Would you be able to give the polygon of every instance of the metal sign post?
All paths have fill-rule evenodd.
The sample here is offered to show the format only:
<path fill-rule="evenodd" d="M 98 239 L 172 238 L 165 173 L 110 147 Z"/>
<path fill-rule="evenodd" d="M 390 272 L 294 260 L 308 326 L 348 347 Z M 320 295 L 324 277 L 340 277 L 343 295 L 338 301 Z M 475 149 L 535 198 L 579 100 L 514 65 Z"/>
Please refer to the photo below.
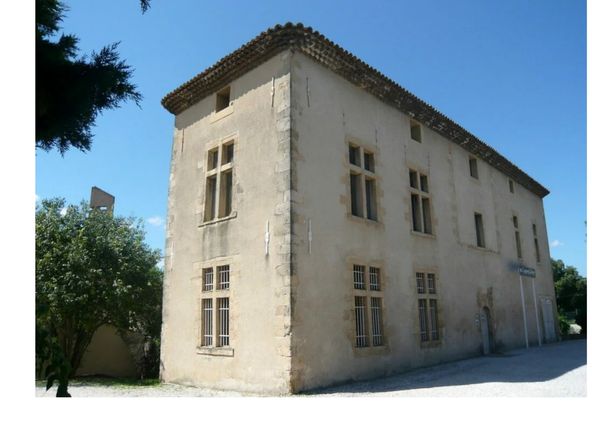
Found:
<path fill-rule="evenodd" d="M 529 348 L 527 322 L 525 305 L 524 294 L 523 281 L 522 277 L 524 276 L 532 279 L 532 283 L 533 297 L 535 312 L 537 329 L 537 333 L 539 346 L 541 346 L 541 337 L 539 324 L 538 319 L 538 314 L 536 296 L 536 292 L 534 284 L 534 280 L 536 276 L 536 273 L 535 269 L 526 267 L 522 265 L 518 265 L 517 270 L 519 274 L 522 305 L 523 316 L 524 326 L 524 332 L 525 336 L 526 348 Z"/>
<path fill-rule="evenodd" d="M 524 329 L 526 348 L 529 348 L 528 335 L 527 322 L 525 305 L 524 294 L 523 285 L 522 274 L 520 274 L 520 286 L 522 305 Z"/>
<path fill-rule="evenodd" d="M 538 304 L 536 295 L 535 284 L 535 280 L 533 277 L 531 280 L 532 284 L 532 288 L 534 303 L 535 313 L 537 332 L 538 339 L 538 343 L 539 347 L 542 345 L 541 338 L 541 334 L 539 321 L 538 308 Z"/>

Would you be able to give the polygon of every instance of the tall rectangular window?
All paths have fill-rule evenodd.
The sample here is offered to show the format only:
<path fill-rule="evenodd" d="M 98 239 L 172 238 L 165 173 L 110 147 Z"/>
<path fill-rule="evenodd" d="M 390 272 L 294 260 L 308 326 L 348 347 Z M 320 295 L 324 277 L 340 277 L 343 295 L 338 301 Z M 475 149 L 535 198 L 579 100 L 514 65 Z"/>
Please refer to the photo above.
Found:
<path fill-rule="evenodd" d="M 365 288 L 365 266 L 361 265 L 353 265 L 353 274 L 354 288 L 357 289 L 364 290 Z"/>
<path fill-rule="evenodd" d="M 428 325 L 427 308 L 426 303 L 427 305 L 427 299 L 419 299 L 418 302 L 419 319 L 420 329 L 420 338 L 421 342 L 429 341 Z"/>
<path fill-rule="evenodd" d="M 534 241 L 535 253 L 535 257 L 538 264 L 541 260 L 539 248 L 538 238 L 537 233 L 536 224 L 532 224 L 532 228 Z"/>
<path fill-rule="evenodd" d="M 509 189 L 510 193 L 514 193 L 514 183 L 511 179 L 509 180 L 508 181 L 509 185 Z"/>
<path fill-rule="evenodd" d="M 485 240 L 484 235 L 483 220 L 482 215 L 478 213 L 475 213 L 474 216 L 475 225 L 476 237 L 476 242 L 478 247 L 485 247 Z"/>
<path fill-rule="evenodd" d="M 411 206 L 412 230 L 418 232 L 429 234 L 433 234 L 432 224 L 430 191 L 429 189 L 428 176 L 420 173 L 414 170 L 409 170 L 409 175 Z"/>
<path fill-rule="evenodd" d="M 469 166 L 470 176 L 476 179 L 478 179 L 479 178 L 478 171 L 477 159 L 475 158 L 470 158 L 469 161 Z"/>
<path fill-rule="evenodd" d="M 356 335 L 355 342 L 356 340 L 356 347 L 368 347 L 368 337 L 366 329 L 366 297 L 356 296 L 355 299 L 355 313 Z"/>
<path fill-rule="evenodd" d="M 437 341 L 440 339 L 439 331 L 438 310 L 438 305 L 436 285 L 436 277 L 435 273 L 416 272 L 416 282 L 418 298 L 419 325 L 420 337 L 420 342 Z M 427 282 L 427 291 L 426 288 L 426 280 Z"/>
<path fill-rule="evenodd" d="M 376 183 L 374 179 L 365 178 L 366 208 L 366 218 L 372 220 L 377 220 L 376 189 Z"/>
<path fill-rule="evenodd" d="M 230 288 L 230 265 L 219 265 L 215 267 L 211 266 L 202 268 L 202 272 L 201 319 L 201 346 L 212 348 L 229 346 L 230 342 L 230 301 L 228 289 Z"/>
<path fill-rule="evenodd" d="M 202 287 L 202 291 L 209 291 L 213 290 L 214 286 L 214 272 L 212 267 L 208 267 L 210 268 L 204 268 L 202 272 L 202 279 L 203 283 Z"/>
<path fill-rule="evenodd" d="M 380 346 L 384 344 L 383 325 L 383 314 L 382 310 L 383 304 L 380 268 L 373 266 L 359 265 L 355 264 L 353 268 L 354 292 L 354 314 L 356 322 L 355 345 L 357 347 Z M 369 280 L 369 285 L 364 284 Z M 368 317 L 368 305 L 370 314 Z"/>
<path fill-rule="evenodd" d="M 232 198 L 233 176 L 234 146 L 234 140 L 224 143 L 208 151 L 207 161 L 205 201 L 204 212 L 204 222 L 210 221 L 219 218 L 223 218 L 231 215 L 233 206 Z"/>
<path fill-rule="evenodd" d="M 351 215 L 376 221 L 378 218 L 377 213 L 378 209 L 376 179 L 374 174 L 375 170 L 375 157 L 374 153 L 363 148 L 353 144 L 348 144 L 348 154 L 350 167 L 349 171 L 350 177 L 350 211 Z"/>
<path fill-rule="evenodd" d="M 515 243 L 517 256 L 520 260 L 522 257 L 521 243 L 519 229 L 518 220 L 517 216 L 513 216 L 512 221 L 513 221 L 515 238 Z"/>
<path fill-rule="evenodd" d="M 429 308 L 430 316 L 430 324 L 431 336 L 431 340 L 438 340 L 439 338 L 438 320 L 437 307 L 437 299 L 429 299 L 430 310 Z"/>
<path fill-rule="evenodd" d="M 202 299 L 202 346 L 213 346 L 213 317 L 212 298 Z"/>
<path fill-rule="evenodd" d="M 218 320 L 218 339 L 217 346 L 228 346 L 230 341 L 229 330 L 229 297 L 223 298 L 217 298 Z"/>
<path fill-rule="evenodd" d="M 382 299 L 375 297 L 371 297 L 371 306 L 372 328 L 372 342 L 373 346 L 379 346 L 383 344 L 382 317 Z"/>
<path fill-rule="evenodd" d="M 227 289 L 230 287 L 230 266 L 228 265 L 224 265 L 222 266 L 218 266 L 217 269 L 217 273 L 218 289 L 222 290 Z"/>
<path fill-rule="evenodd" d="M 206 189 L 205 212 L 205 220 L 208 221 L 214 219 L 215 215 L 216 205 L 217 181 L 217 177 L 218 176 L 214 175 L 207 178 Z"/>
<path fill-rule="evenodd" d="M 410 120 L 410 138 L 416 141 L 421 143 L 422 139 L 421 127 L 419 123 L 413 120 Z"/>
<path fill-rule="evenodd" d="M 362 200 L 361 174 L 350 173 L 350 178 L 351 200 L 351 214 L 355 216 L 363 217 Z"/>
<path fill-rule="evenodd" d="M 380 291 L 380 270 L 379 268 L 370 266 L 369 269 L 369 286 L 370 290 L 376 291 Z"/>

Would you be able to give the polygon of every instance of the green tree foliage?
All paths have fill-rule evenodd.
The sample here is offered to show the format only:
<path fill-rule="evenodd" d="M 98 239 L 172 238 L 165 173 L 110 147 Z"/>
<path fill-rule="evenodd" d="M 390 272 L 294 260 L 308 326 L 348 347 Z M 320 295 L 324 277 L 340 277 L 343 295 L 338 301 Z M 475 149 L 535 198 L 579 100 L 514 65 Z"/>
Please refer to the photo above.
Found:
<path fill-rule="evenodd" d="M 119 56 L 116 43 L 104 47 L 98 53 L 92 52 L 89 58 L 78 56 L 78 38 L 73 35 L 57 35 L 65 12 L 67 8 L 58 0 L 36 0 L 36 147 L 46 151 L 56 147 L 62 155 L 71 147 L 86 151 L 90 150 L 92 139 L 91 130 L 98 114 L 104 110 L 116 108 L 123 102 L 131 100 L 139 104 L 141 97 L 135 85 L 131 83 L 132 69 Z M 143 13 L 150 7 L 149 0 L 141 0 L 140 5 Z"/>
<path fill-rule="evenodd" d="M 587 279 L 579 274 L 576 268 L 572 266 L 566 266 L 562 260 L 552 260 L 552 268 L 556 294 L 558 311 L 561 317 L 574 317 L 576 323 L 582 327 L 582 333 L 586 333 L 586 293 Z"/>
<path fill-rule="evenodd" d="M 139 332 L 152 339 L 159 337 L 161 320 L 162 290 L 162 272 L 157 266 L 161 252 L 149 248 L 144 241 L 144 233 L 141 223 L 131 218 L 116 217 L 107 212 L 90 209 L 86 203 L 66 207 L 64 199 L 42 200 L 36 211 L 36 312 L 37 360 L 39 367 L 49 367 L 42 372 L 48 379 L 48 389 L 54 380 L 58 380 L 63 393 L 67 393 L 67 379 L 76 372 L 84 353 L 97 329 L 104 324 L 112 324 L 118 328 Z"/>

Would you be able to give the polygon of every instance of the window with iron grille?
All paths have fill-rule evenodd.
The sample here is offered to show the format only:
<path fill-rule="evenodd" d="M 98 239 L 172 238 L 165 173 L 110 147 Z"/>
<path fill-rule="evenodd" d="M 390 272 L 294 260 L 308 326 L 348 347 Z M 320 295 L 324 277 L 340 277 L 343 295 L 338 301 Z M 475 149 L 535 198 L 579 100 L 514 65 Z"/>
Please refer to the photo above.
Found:
<path fill-rule="evenodd" d="M 428 179 L 427 175 L 422 174 L 415 170 L 411 169 L 409 171 L 409 187 L 411 199 L 411 207 L 412 231 L 428 234 L 433 234 L 431 214 L 431 200 Z"/>
<path fill-rule="evenodd" d="M 369 278 L 370 290 L 379 291 L 380 289 L 380 269 L 376 267 L 369 267 Z"/>
<path fill-rule="evenodd" d="M 378 221 L 377 183 L 375 173 L 375 156 L 373 152 L 354 144 L 350 143 L 348 146 L 349 162 L 350 192 L 350 211 L 351 215 L 375 221 Z"/>
<path fill-rule="evenodd" d="M 223 143 L 209 150 L 207 154 L 206 179 L 204 210 L 204 222 L 215 220 L 217 218 L 223 218 L 231 215 L 233 204 L 232 200 L 234 148 L 234 139 Z"/>
<path fill-rule="evenodd" d="M 213 317 L 212 298 L 202 299 L 202 346 L 213 346 Z"/>
<path fill-rule="evenodd" d="M 383 343 L 382 318 L 382 299 L 377 297 L 371 297 L 371 306 L 372 328 L 372 338 L 374 346 L 381 346 Z"/>
<path fill-rule="evenodd" d="M 230 339 L 229 332 L 229 317 L 230 319 L 229 310 L 229 297 L 219 298 L 217 300 L 218 319 L 217 344 L 219 346 L 229 346 Z"/>
<path fill-rule="evenodd" d="M 354 288 L 364 290 L 365 288 L 365 266 L 361 265 L 354 265 L 353 268 L 353 274 Z"/>
<path fill-rule="evenodd" d="M 353 265 L 353 273 L 355 294 L 354 297 L 354 312 L 356 323 L 355 347 L 383 346 L 384 340 L 382 318 L 382 293 L 380 268 L 375 266 L 357 265 Z M 367 287 L 364 281 L 370 281 Z"/>
<path fill-rule="evenodd" d="M 368 338 L 366 328 L 366 297 L 360 296 L 355 296 L 355 316 L 356 330 L 355 341 L 356 347 L 368 347 Z"/>
<path fill-rule="evenodd" d="M 436 282 L 436 277 L 435 273 L 416 272 L 416 284 L 418 296 L 419 329 L 421 342 L 437 341 L 440 340 L 438 314 L 438 304 Z M 427 281 L 427 290 L 426 288 Z"/>
<path fill-rule="evenodd" d="M 230 266 L 228 265 L 224 265 L 222 266 L 218 266 L 217 269 L 217 275 L 218 289 L 228 289 L 230 285 Z"/>
<path fill-rule="evenodd" d="M 201 346 L 210 348 L 230 346 L 230 300 L 228 296 L 230 285 L 230 265 L 220 265 L 215 267 L 206 267 L 202 268 L 202 286 L 201 313 Z"/>
<path fill-rule="evenodd" d="M 205 291 L 209 291 L 213 290 L 214 284 L 214 272 L 212 267 L 208 267 L 210 268 L 204 268 L 203 271 L 203 279 L 202 290 Z"/>

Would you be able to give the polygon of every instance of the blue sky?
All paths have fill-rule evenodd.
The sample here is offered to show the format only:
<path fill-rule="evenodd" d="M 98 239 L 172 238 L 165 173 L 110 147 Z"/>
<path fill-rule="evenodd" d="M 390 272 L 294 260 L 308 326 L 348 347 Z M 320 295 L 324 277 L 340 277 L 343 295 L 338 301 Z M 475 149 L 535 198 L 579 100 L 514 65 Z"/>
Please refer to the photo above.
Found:
<path fill-rule="evenodd" d="M 544 201 L 552 256 L 576 267 L 586 276 L 586 1 L 549 1 L 499 0 L 494 2 L 460 1 L 309 1 L 287 2 L 275 1 L 221 2 L 152 0 L 152 8 L 142 16 L 138 0 L 106 0 L 99 2 L 71 0 L 62 31 L 78 35 L 81 54 L 120 40 L 119 53 L 135 70 L 133 78 L 144 98 L 139 109 L 134 103 L 103 113 L 96 122 L 91 152 L 68 151 L 63 158 L 56 152 L 35 151 L 35 194 L 42 198 L 58 196 L 73 204 L 88 198 L 93 184 L 116 196 L 116 213 L 144 218 L 148 244 L 164 251 L 164 226 L 166 214 L 169 164 L 174 118 L 160 104 L 161 97 L 269 27 L 289 21 L 305 23 L 375 67 L 488 143 L 551 191 Z"/>

